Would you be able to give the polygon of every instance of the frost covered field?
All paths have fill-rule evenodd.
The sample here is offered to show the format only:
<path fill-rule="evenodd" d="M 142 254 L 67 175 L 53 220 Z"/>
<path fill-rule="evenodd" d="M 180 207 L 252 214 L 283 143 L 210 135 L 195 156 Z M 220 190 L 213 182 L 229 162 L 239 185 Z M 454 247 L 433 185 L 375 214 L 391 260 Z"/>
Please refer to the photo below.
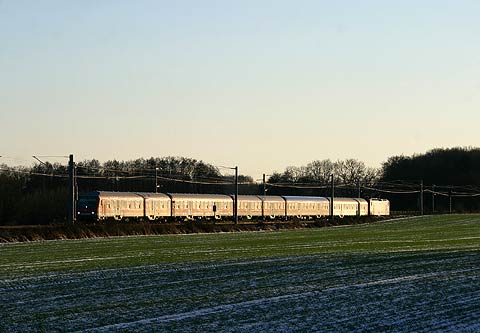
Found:
<path fill-rule="evenodd" d="M 130 237 L 74 241 L 54 241 L 0 245 L 0 332 L 37 331 L 125 332 L 150 331 L 216 332 L 305 331 L 454 331 L 480 332 L 480 215 L 459 215 L 452 216 L 419 218 L 348 227 L 274 232 Z"/>

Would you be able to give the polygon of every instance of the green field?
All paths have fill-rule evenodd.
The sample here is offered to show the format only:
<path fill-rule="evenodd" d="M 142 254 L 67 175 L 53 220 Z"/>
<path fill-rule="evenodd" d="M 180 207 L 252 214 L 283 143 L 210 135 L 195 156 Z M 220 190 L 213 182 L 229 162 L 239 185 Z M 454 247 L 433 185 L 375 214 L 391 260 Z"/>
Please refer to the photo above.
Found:
<path fill-rule="evenodd" d="M 147 236 L 5 244 L 0 245 L 0 312 L 6 314 L 0 326 L 0 331 L 91 331 L 286 331 L 327 330 L 338 331 L 379 330 L 409 331 L 414 330 L 480 330 L 480 234 L 480 215 L 453 215 L 413 218 L 353 226 L 266 232 Z"/>

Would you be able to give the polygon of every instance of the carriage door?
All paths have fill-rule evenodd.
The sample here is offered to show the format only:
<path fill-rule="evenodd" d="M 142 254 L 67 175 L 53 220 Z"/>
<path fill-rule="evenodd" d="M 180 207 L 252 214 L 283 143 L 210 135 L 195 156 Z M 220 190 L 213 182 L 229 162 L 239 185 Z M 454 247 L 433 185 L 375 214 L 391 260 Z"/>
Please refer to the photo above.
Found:
<path fill-rule="evenodd" d="M 106 200 L 102 200 L 104 199 L 100 200 L 98 210 L 98 214 L 97 218 L 100 218 L 100 216 L 105 216 L 106 211 L 106 207 L 105 207 L 107 204 Z"/>
<path fill-rule="evenodd" d="M 176 216 L 176 205 L 175 201 L 172 200 L 171 205 L 171 216 L 174 217 Z"/>
<path fill-rule="evenodd" d="M 187 208 L 188 216 L 193 216 L 193 201 L 187 201 Z"/>
<path fill-rule="evenodd" d="M 122 200 L 120 200 L 116 199 L 118 200 L 113 200 L 114 217 L 115 216 L 121 216 L 121 210 Z"/>

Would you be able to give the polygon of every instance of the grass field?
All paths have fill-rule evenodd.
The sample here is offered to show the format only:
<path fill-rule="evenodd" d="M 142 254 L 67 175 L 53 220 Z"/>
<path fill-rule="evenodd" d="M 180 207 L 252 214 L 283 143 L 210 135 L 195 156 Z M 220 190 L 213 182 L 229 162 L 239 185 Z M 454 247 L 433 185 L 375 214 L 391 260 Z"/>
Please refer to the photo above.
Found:
<path fill-rule="evenodd" d="M 0 245 L 0 312 L 2 316 L 0 331 L 192 331 L 258 332 L 263 331 L 445 331 L 480 331 L 480 215 L 455 215 L 417 218 L 345 227 L 266 232 L 149 236 L 7 244 Z"/>

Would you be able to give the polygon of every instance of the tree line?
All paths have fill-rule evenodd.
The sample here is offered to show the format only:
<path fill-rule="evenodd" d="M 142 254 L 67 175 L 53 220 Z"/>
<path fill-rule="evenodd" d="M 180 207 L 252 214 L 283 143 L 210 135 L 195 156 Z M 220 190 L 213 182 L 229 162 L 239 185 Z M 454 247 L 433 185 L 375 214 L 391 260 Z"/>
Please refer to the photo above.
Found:
<path fill-rule="evenodd" d="M 419 192 L 421 181 L 428 192 L 424 195 L 425 212 L 444 212 L 449 210 L 450 198 L 445 193 L 452 195 L 463 193 L 480 193 L 480 148 L 433 149 L 423 154 L 392 156 L 378 168 L 372 168 L 355 159 L 332 161 L 328 159 L 313 161 L 304 166 L 289 166 L 282 172 L 276 172 L 269 176 L 266 188 L 253 182 L 252 176 L 239 175 L 239 193 L 262 195 L 266 189 L 266 195 L 299 195 L 330 196 L 331 175 L 334 175 L 335 196 L 362 197 L 380 197 L 390 199 L 393 211 L 419 211 L 420 197 Z M 143 158 L 128 161 L 111 160 L 101 163 L 95 159 L 76 162 L 77 185 L 81 193 L 97 190 L 145 192 L 210 193 L 232 194 L 235 190 L 232 169 L 227 174 L 217 166 L 191 158 L 179 157 Z M 29 167 L 10 167 L 0 164 L 0 224 L 40 224 L 65 222 L 67 216 L 68 178 L 68 167 L 62 164 L 45 162 Z M 453 210 L 458 211 L 480 211 L 480 197 L 465 196 L 453 198 Z"/>
<path fill-rule="evenodd" d="M 424 192 L 423 199 L 424 209 L 426 213 L 450 212 L 450 198 L 452 202 L 452 210 L 459 212 L 475 212 L 480 211 L 480 197 L 474 195 L 480 193 L 480 148 L 472 147 L 457 147 L 455 148 L 438 148 L 430 150 L 423 154 L 415 154 L 411 156 L 400 155 L 389 157 L 379 169 L 367 167 L 363 162 L 353 159 L 341 160 L 334 162 L 327 160 L 314 161 L 304 166 L 288 166 L 283 173 L 275 173 L 270 177 L 269 182 L 274 184 L 299 185 L 300 187 L 277 186 L 272 189 L 270 194 L 315 195 L 329 196 L 331 191 L 329 187 L 332 175 L 334 175 L 335 191 L 335 196 L 354 196 L 386 198 L 390 200 L 392 209 L 396 211 L 420 211 L 422 183 Z M 308 187 L 309 183 L 318 187 Z"/>

